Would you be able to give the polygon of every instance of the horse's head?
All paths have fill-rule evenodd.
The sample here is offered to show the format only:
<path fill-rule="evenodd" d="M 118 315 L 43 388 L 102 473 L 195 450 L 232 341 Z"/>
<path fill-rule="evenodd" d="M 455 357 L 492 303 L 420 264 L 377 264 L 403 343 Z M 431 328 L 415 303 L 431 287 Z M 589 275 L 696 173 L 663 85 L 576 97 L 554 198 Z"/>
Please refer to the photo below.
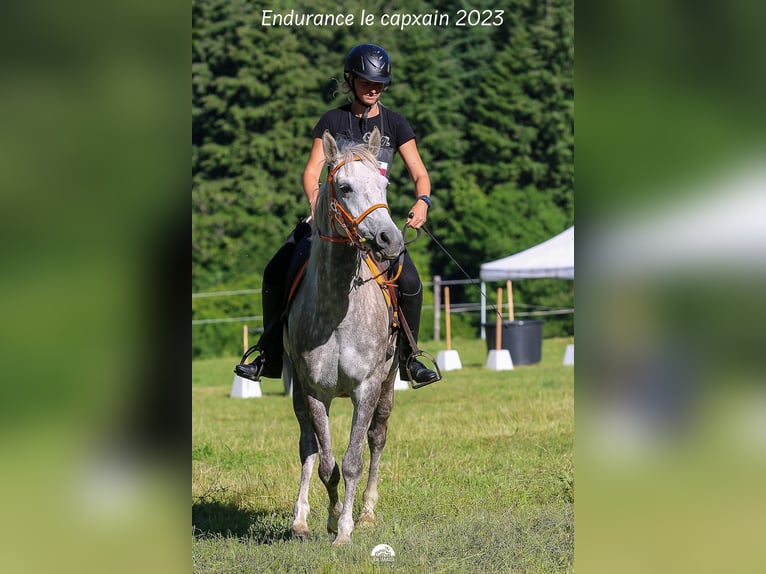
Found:
<path fill-rule="evenodd" d="M 330 241 L 349 242 L 361 249 L 369 249 L 386 259 L 396 259 L 404 248 L 403 236 L 391 218 L 386 199 L 387 180 L 379 171 L 376 157 L 380 147 L 381 137 L 376 126 L 367 145 L 356 145 L 339 150 L 335 140 L 326 130 L 322 138 L 325 157 L 330 169 L 326 186 L 321 195 L 315 213 L 322 238 Z"/>

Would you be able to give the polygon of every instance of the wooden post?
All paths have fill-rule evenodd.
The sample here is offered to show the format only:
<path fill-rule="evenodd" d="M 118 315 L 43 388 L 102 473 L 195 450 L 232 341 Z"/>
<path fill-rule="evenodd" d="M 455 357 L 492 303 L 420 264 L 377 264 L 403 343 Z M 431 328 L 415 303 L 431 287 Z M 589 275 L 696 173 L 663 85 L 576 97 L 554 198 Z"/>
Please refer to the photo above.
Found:
<path fill-rule="evenodd" d="M 449 286 L 444 286 L 444 293 L 445 316 L 446 346 L 446 350 L 438 351 L 436 359 L 436 363 L 441 370 L 449 371 L 462 368 L 462 364 L 458 352 L 452 349 L 451 330 L 451 309 L 450 290 Z"/>
<path fill-rule="evenodd" d="M 441 301 L 441 276 L 436 274 L 433 278 L 434 306 L 434 341 L 440 341 Z"/>
<path fill-rule="evenodd" d="M 446 334 L 446 338 L 447 350 L 451 350 L 451 326 L 450 303 L 450 295 L 449 286 L 444 287 L 445 303 L 445 316 Z"/>
<path fill-rule="evenodd" d="M 508 308 L 508 317 L 509 321 L 514 321 L 514 309 L 512 289 L 512 282 L 509 280 L 507 280 L 507 286 Z"/>
<path fill-rule="evenodd" d="M 502 347 L 502 307 L 503 303 L 502 288 L 497 288 L 497 303 L 496 326 L 496 334 L 495 349 L 499 351 Z"/>
<path fill-rule="evenodd" d="M 244 325 L 243 328 L 243 354 L 246 353 L 249 347 L 248 342 L 248 329 L 247 325 Z"/>

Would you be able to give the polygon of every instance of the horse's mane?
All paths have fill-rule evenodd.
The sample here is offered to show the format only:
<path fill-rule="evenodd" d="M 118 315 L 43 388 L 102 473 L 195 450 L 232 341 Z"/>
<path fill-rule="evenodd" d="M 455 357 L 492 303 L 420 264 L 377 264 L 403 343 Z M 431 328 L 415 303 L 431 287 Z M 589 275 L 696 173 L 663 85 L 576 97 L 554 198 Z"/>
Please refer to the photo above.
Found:
<path fill-rule="evenodd" d="M 348 162 L 353 160 L 358 157 L 364 165 L 375 171 L 378 169 L 377 158 L 369 149 L 365 144 L 355 144 L 338 151 L 338 155 L 333 165 L 336 165 L 342 162 Z M 329 207 L 329 186 L 326 181 L 320 187 L 319 193 L 314 211 L 315 215 L 315 222 L 317 218 L 323 218 L 327 212 Z"/>

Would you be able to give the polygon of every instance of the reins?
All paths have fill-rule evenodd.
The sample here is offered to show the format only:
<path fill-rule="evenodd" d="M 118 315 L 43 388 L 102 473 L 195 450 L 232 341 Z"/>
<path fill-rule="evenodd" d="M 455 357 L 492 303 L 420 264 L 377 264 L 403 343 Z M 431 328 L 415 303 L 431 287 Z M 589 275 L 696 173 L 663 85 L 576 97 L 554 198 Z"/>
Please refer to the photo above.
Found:
<path fill-rule="evenodd" d="M 428 236 L 449 258 L 469 281 L 479 292 L 483 296 L 485 300 L 488 300 L 487 295 L 476 280 L 472 278 L 449 251 L 444 247 L 427 227 L 423 224 L 418 230 L 422 229 Z M 498 317 L 503 318 L 495 305 L 489 305 L 494 308 L 495 313 Z M 419 233 L 418 235 L 415 239 L 419 238 Z"/>

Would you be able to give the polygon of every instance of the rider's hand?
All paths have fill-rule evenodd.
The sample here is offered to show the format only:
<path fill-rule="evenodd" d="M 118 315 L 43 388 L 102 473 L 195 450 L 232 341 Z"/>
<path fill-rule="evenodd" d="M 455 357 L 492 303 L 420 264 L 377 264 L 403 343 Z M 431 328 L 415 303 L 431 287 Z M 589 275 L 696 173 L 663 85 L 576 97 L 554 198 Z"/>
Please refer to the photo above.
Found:
<path fill-rule="evenodd" d="M 424 225 L 427 219 L 428 206 L 422 201 L 417 201 L 412 207 L 409 212 L 407 222 L 410 227 L 417 229 Z"/>

